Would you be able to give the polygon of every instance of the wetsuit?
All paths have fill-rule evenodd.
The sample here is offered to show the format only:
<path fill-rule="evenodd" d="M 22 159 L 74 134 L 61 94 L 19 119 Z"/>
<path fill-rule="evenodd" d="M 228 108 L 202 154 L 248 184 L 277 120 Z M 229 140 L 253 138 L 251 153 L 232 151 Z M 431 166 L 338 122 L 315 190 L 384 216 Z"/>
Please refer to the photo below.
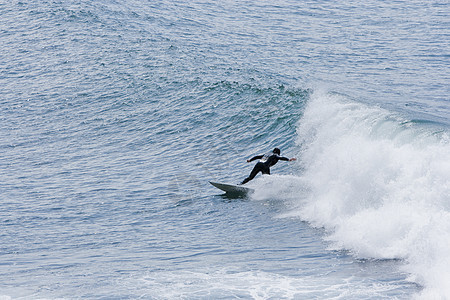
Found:
<path fill-rule="evenodd" d="M 285 157 L 282 157 L 277 154 L 272 152 L 264 155 L 255 156 L 249 160 L 250 162 L 257 159 L 262 159 L 255 166 L 248 177 L 247 178 L 243 180 L 241 184 L 244 184 L 248 182 L 254 178 L 259 172 L 262 172 L 262 174 L 266 174 L 270 175 L 270 168 L 278 162 L 278 160 L 289 161 L 289 159 Z"/>

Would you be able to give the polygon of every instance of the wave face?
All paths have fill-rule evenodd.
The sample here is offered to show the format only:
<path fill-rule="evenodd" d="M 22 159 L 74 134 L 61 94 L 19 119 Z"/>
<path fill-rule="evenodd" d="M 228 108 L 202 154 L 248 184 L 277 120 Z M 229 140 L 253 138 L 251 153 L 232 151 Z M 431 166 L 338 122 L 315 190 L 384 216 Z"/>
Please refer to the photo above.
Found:
<path fill-rule="evenodd" d="M 349 249 L 356 257 L 374 259 L 404 259 L 407 263 L 405 268 L 411 275 L 411 280 L 424 286 L 421 297 L 443 297 L 450 294 L 450 268 L 450 200 L 450 145 L 447 131 L 418 121 L 404 120 L 382 109 L 352 102 L 340 95 L 315 93 L 308 104 L 298 127 L 298 144 L 301 148 L 301 163 L 303 170 L 299 182 L 307 193 L 297 198 L 296 206 L 291 211 L 316 227 L 324 227 L 329 233 L 328 239 L 336 249 Z"/>

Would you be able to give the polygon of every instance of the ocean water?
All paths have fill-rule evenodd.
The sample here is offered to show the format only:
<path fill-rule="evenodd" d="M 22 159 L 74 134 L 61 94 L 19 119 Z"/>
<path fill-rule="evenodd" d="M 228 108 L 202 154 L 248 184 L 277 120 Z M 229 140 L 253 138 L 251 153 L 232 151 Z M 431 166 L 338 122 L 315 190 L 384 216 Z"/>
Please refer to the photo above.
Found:
<path fill-rule="evenodd" d="M 64 0 L 18 1 L 0 1 L 0 299 L 450 299 L 450 102 L 450 5 L 448 1 L 276 1 L 232 1 Z M 210 185 L 207 180 L 239 183 L 254 167 L 245 160 L 277 147 L 281 148 L 282 155 L 299 159 L 295 162 L 278 162 L 270 176 L 259 176 L 248 184 L 256 190 L 250 197 L 229 198 Z"/>

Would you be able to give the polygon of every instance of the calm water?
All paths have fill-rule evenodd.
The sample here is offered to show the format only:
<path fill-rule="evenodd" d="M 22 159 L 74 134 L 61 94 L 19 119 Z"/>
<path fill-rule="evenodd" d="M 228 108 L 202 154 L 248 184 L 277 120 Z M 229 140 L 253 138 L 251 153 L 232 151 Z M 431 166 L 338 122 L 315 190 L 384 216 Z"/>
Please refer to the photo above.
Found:
<path fill-rule="evenodd" d="M 449 142 L 450 108 L 450 4 L 446 1 L 365 1 L 238 1 L 78 1 L 11 1 L 0 3 L 0 201 L 0 299 L 412 299 L 445 299 L 450 297 L 450 147 Z M 298 158 L 298 162 L 278 162 L 270 176 L 259 176 L 249 184 L 257 191 L 248 198 L 229 198 L 208 184 L 208 180 L 237 183 L 247 176 L 253 166 L 245 160 L 280 147 L 283 155 Z"/>

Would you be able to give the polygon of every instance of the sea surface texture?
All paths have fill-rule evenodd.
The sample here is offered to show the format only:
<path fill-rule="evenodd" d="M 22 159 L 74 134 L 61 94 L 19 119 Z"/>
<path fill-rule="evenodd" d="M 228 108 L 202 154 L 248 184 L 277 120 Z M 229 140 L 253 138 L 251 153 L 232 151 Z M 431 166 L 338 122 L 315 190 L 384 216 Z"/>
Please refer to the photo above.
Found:
<path fill-rule="evenodd" d="M 450 299 L 450 2 L 442 0 L 354 1 L 250 0 L 246 1 L 54 0 L 0 2 L 0 299 Z M 245 160 L 276 148 L 280 148 L 282 156 L 298 158 L 295 162 L 281 161 L 271 169 L 272 175 L 259 175 L 247 185 L 256 191 L 247 197 L 229 197 L 209 184 L 208 180 L 237 184 L 247 177 L 254 165 Z"/>

